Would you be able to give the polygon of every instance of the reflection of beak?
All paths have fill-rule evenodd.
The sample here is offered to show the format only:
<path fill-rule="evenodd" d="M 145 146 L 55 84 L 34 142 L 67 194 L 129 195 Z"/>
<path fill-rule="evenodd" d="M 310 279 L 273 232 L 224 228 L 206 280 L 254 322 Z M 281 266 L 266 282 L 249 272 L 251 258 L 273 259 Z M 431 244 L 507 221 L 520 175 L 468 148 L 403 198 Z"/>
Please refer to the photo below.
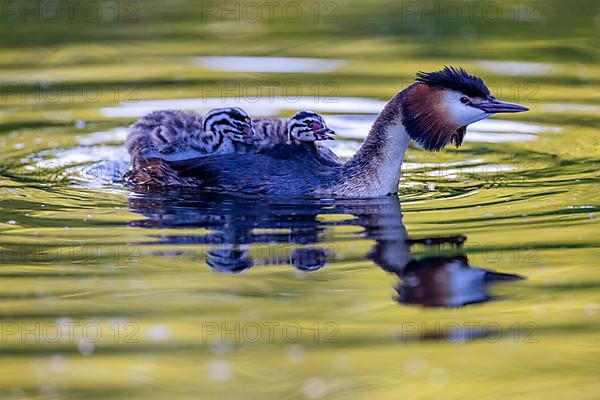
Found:
<path fill-rule="evenodd" d="M 528 111 L 529 108 L 516 104 L 512 103 L 503 102 L 493 99 L 485 102 L 476 104 L 472 104 L 472 106 L 490 114 L 495 113 L 514 113 Z"/>
<path fill-rule="evenodd" d="M 335 140 L 335 138 L 331 136 L 333 136 L 337 134 L 331 129 L 327 128 L 323 128 L 323 129 L 316 131 L 313 132 L 317 140 Z"/>

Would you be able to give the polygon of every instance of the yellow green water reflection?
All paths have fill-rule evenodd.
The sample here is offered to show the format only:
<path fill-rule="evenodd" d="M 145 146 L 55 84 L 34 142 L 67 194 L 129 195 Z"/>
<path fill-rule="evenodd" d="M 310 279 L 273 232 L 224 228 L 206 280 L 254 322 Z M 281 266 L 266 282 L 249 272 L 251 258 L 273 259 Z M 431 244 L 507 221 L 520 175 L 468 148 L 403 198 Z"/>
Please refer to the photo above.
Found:
<path fill-rule="evenodd" d="M 598 393 L 600 306 L 598 263 L 600 64 L 598 60 L 598 5 L 595 1 L 482 2 L 471 19 L 461 3 L 375 1 L 293 2 L 303 14 L 297 22 L 279 13 L 253 21 L 218 14 L 225 3 L 171 1 L 117 2 L 118 15 L 110 14 L 111 2 L 102 3 L 105 19 L 94 22 L 80 13 L 91 1 L 81 1 L 72 18 L 23 20 L 20 7 L 41 4 L 30 0 L 4 10 L 0 27 L 2 94 L 0 113 L 0 231 L 1 260 L 0 317 L 0 398 L 222 398 L 233 399 L 440 398 L 593 399 Z M 180 98 L 199 111 L 227 102 L 247 107 L 253 116 L 290 115 L 304 101 L 340 126 L 337 151 L 352 153 L 380 104 L 412 80 L 417 70 L 434 70 L 445 64 L 460 65 L 483 77 L 500 99 L 526 104 L 532 111 L 507 119 L 471 127 L 463 147 L 432 154 L 413 148 L 409 149 L 397 204 L 282 204 L 199 198 L 191 195 L 135 193 L 117 184 L 89 183 L 76 167 L 102 160 L 121 161 L 124 130 L 146 108 L 177 105 Z M 223 56 L 301 57 L 334 61 L 294 72 L 259 72 L 243 61 L 241 66 Z M 485 284 L 485 273 L 520 275 L 527 279 Z M 463 15 L 456 20 L 449 14 L 458 3 Z M 263 101 L 250 102 L 258 86 Z M 247 7 L 250 2 L 229 2 L 229 7 Z M 493 6 L 502 10 L 501 18 L 491 14 Z M 450 300 L 453 307 L 432 307 Z"/>

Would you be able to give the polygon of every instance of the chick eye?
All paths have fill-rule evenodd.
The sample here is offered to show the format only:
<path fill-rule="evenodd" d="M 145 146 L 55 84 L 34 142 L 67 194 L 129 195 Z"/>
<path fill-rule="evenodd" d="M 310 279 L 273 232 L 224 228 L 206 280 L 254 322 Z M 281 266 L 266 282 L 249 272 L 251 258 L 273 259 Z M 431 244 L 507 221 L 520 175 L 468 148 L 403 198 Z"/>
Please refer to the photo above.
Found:
<path fill-rule="evenodd" d="M 470 101 L 469 98 L 467 96 L 461 96 L 460 98 L 460 102 L 464 104 L 470 103 L 468 102 Z"/>
<path fill-rule="evenodd" d="M 322 129 L 322 125 L 320 123 L 316 122 L 312 123 L 312 129 L 316 131 L 316 130 L 320 130 Z"/>

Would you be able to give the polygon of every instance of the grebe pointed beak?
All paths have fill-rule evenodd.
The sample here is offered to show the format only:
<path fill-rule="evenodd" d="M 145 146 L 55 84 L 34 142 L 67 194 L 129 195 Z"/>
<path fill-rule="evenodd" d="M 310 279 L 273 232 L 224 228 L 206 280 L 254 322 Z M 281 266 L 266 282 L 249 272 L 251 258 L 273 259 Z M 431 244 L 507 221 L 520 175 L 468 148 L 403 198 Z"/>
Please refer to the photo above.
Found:
<path fill-rule="evenodd" d="M 495 99 L 491 99 L 482 103 L 472 104 L 472 106 L 490 114 L 497 113 L 511 113 L 524 112 L 529 110 L 529 108 L 522 106 L 518 104 L 503 102 L 499 101 Z"/>

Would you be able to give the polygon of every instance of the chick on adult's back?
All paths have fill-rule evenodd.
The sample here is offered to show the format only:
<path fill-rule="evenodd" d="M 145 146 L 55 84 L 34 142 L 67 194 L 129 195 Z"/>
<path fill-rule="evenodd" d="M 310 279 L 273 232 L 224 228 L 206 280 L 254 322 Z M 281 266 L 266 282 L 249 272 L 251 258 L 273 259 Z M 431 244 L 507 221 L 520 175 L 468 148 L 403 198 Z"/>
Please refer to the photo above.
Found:
<path fill-rule="evenodd" d="M 124 177 L 127 182 L 137 185 L 164 186 L 192 186 L 197 184 L 197 180 L 183 178 L 167 164 L 167 161 L 187 160 L 212 155 L 235 154 L 247 154 L 267 151 L 277 145 L 286 144 L 314 146 L 317 151 L 315 154 L 324 162 L 333 165 L 341 164 L 341 160 L 329 149 L 315 142 L 321 140 L 332 140 L 335 133 L 327 127 L 323 118 L 314 112 L 306 111 L 298 112 L 288 120 L 273 118 L 258 119 L 255 124 L 244 110 L 237 108 L 222 108 L 212 110 L 203 118 L 196 114 L 170 110 L 153 112 L 143 117 L 132 126 L 126 141 L 126 146 L 132 161 L 131 167 Z"/>

